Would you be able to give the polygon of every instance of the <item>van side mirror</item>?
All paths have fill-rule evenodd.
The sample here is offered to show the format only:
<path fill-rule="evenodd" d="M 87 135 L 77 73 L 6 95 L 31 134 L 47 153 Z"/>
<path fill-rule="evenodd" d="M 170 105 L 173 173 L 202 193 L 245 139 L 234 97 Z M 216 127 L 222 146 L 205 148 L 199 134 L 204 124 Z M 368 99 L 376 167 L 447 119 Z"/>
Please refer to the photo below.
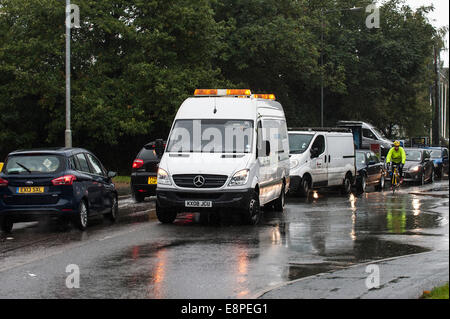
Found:
<path fill-rule="evenodd" d="M 270 145 L 270 141 L 266 140 L 265 143 L 266 156 L 270 156 L 271 151 L 270 147 L 271 149 Z"/>

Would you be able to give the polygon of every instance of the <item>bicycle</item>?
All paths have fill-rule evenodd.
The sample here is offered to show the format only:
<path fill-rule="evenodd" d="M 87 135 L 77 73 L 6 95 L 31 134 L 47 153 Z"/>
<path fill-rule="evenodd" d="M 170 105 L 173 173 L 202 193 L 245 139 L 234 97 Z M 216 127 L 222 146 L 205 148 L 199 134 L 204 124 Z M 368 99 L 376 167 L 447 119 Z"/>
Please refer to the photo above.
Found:
<path fill-rule="evenodd" d="M 392 170 L 390 171 L 391 179 L 391 188 L 393 192 L 393 194 L 395 194 L 395 190 L 400 187 L 400 175 L 398 171 L 398 166 L 394 164 L 392 166 Z"/>

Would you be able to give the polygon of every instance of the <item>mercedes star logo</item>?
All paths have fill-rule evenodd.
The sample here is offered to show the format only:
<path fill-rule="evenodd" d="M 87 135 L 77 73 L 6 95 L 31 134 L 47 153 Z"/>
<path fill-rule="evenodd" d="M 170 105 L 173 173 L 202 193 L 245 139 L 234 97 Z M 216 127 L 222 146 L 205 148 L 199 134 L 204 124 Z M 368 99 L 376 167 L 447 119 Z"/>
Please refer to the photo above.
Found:
<path fill-rule="evenodd" d="M 205 182 L 205 178 L 203 176 L 199 175 L 197 176 L 195 176 L 193 180 L 193 184 L 197 187 L 199 188 L 203 186 Z"/>

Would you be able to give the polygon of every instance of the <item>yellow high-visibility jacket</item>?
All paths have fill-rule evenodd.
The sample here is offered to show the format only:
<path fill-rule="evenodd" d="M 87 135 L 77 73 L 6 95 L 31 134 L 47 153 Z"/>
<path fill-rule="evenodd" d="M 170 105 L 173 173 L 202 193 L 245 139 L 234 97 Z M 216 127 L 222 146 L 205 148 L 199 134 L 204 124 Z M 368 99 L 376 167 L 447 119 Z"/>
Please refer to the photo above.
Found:
<path fill-rule="evenodd" d="M 400 164 L 400 163 L 405 164 L 406 158 L 406 154 L 403 148 L 401 146 L 397 152 L 393 146 L 388 153 L 386 159 L 386 163 L 390 163 L 392 159 L 392 161 L 393 163 Z"/>

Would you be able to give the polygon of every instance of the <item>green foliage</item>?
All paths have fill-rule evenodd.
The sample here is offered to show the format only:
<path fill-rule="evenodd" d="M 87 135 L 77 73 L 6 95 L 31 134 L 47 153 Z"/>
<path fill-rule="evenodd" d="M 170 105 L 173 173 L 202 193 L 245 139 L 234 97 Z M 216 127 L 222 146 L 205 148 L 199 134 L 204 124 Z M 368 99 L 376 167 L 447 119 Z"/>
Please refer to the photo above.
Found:
<path fill-rule="evenodd" d="M 72 30 L 72 125 L 74 145 L 88 148 L 98 154 L 109 169 L 128 173 L 132 160 L 143 144 L 156 138 L 165 138 L 178 107 L 197 88 L 250 88 L 253 92 L 274 93 L 285 108 L 289 126 L 314 126 L 320 124 L 320 82 L 323 73 L 325 98 L 325 125 L 334 125 L 337 120 L 357 119 L 371 122 L 390 136 L 397 126 L 409 135 L 422 135 L 428 131 L 432 113 L 429 101 L 429 91 L 433 83 L 433 46 L 442 47 L 442 39 L 446 31 L 433 28 L 425 17 L 432 8 L 424 7 L 414 11 L 399 0 L 388 0 L 381 8 L 381 29 L 369 29 L 365 27 L 366 12 L 362 11 L 341 11 L 336 9 L 368 5 L 368 0 L 296 0 L 78 0 L 81 16 L 81 28 Z M 4 157 L 11 149 L 63 145 L 65 125 L 65 5 L 59 0 L 0 0 L 0 156 Z M 322 52 L 325 60 L 322 67 L 320 58 Z"/>

